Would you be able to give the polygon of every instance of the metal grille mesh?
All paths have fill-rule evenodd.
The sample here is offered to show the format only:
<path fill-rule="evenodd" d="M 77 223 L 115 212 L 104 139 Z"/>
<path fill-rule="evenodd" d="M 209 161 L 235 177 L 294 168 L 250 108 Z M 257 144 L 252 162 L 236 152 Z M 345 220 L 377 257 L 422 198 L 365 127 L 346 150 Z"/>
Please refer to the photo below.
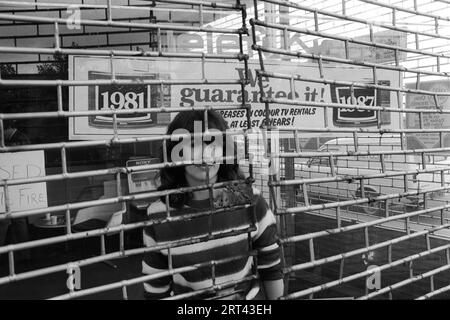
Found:
<path fill-rule="evenodd" d="M 133 137 L 122 135 L 119 118 L 128 115 L 156 115 L 199 110 L 246 110 L 246 124 L 227 133 L 242 137 L 245 145 L 245 158 L 250 159 L 249 136 L 255 104 L 246 102 L 245 91 L 254 84 L 265 110 L 265 121 L 258 122 L 272 140 L 266 141 L 266 162 L 245 166 L 248 180 L 210 184 L 200 187 L 211 191 L 232 183 L 253 183 L 260 188 L 277 216 L 287 289 L 283 298 L 418 298 L 447 297 L 450 260 L 448 205 L 448 136 L 450 129 L 447 123 L 449 88 L 449 17 L 443 16 L 450 3 L 444 1 L 411 0 L 399 1 L 346 0 L 338 1 L 226 1 L 220 2 L 169 0 L 159 1 L 109 1 L 76 2 L 76 7 L 55 1 L 0 1 L 0 60 L 2 64 L 0 88 L 5 101 L 15 91 L 18 95 L 40 89 L 52 96 L 38 96 L 39 108 L 34 101 L 22 101 L 19 113 L 5 105 L 0 112 L 0 150 L 2 154 L 44 150 L 47 163 L 46 175 L 35 177 L 5 178 L 0 183 L 3 190 L 5 209 L 0 215 L 0 222 L 23 218 L 36 219 L 47 214 L 64 217 L 64 232 L 53 236 L 0 247 L 0 256 L 7 257 L 9 270 L 0 276 L 0 286 L 6 287 L 16 283 L 38 280 L 78 267 L 84 271 L 101 262 L 132 258 L 151 251 L 174 248 L 182 245 L 224 237 L 231 233 L 212 234 L 155 247 L 129 247 L 127 239 L 132 232 L 152 224 L 211 215 L 220 212 L 213 210 L 171 218 L 168 207 L 165 219 L 133 222 L 125 219 L 120 224 L 82 232 L 73 232 L 70 221 L 79 209 L 116 204 L 117 211 L 126 217 L 130 202 L 195 190 L 191 188 L 130 194 L 122 182 L 132 173 L 190 164 L 169 162 L 165 153 L 161 163 L 132 166 L 115 163 L 107 167 L 83 166 L 76 168 L 76 154 L 87 164 L 91 150 L 104 150 L 106 159 L 121 150 L 147 145 L 152 149 L 161 146 L 164 154 L 169 136 L 162 134 Z M 68 105 L 71 94 L 77 88 L 107 86 L 156 86 L 159 97 L 153 108 L 138 110 L 75 110 Z M 12 146 L 5 142 L 5 132 L 9 123 L 31 123 L 40 119 L 42 126 L 60 124 L 66 131 L 68 123 L 77 118 L 112 116 L 111 134 L 95 140 L 69 140 L 67 134 L 30 139 L 32 143 Z M 201 68 L 197 79 L 126 79 L 119 77 L 115 61 L 126 58 L 190 60 Z M 94 256 L 63 260 L 56 264 L 24 269 L 17 265 L 16 255 L 25 250 L 37 250 L 56 245 L 70 246 L 74 241 L 99 238 L 100 250 Z M 164 92 L 176 85 L 230 87 L 241 93 L 240 103 L 178 106 L 165 103 Z M 52 292 L 47 298 L 76 298 L 116 290 L 127 300 L 129 288 L 153 279 L 197 269 L 199 264 L 148 276 L 135 276 L 78 290 L 71 288 Z M 109 64 L 109 76 L 103 79 L 74 79 L 64 73 L 66 55 L 82 57 L 100 57 Z M 34 183 L 46 183 L 49 196 L 48 207 L 12 210 L 9 190 Z M 85 198 L 66 195 L 50 202 L 52 194 L 84 182 L 102 181 L 107 177 L 112 181 L 114 196 Z M 317 112 L 311 125 L 277 125 L 276 109 L 302 109 Z M 246 70 L 243 78 L 225 78 L 208 72 L 208 65 L 217 61 L 232 62 Z M 182 51 L 167 40 L 175 34 L 197 34 L 212 44 Z M 235 286 L 234 281 L 170 298 L 182 299 Z M 218 50 L 217 40 L 222 34 L 236 37 L 237 50 Z M 107 248 L 108 236 L 118 235 L 118 250 Z M 287 94 L 270 93 L 268 83 L 278 83 Z M 207 262 L 213 275 L 216 265 L 239 257 Z M 275 166 L 275 173 L 265 175 L 261 167 L 270 163 Z M 251 60 L 259 69 L 255 78 L 247 71 Z M 38 77 L 20 75 L 43 70 L 47 67 L 47 75 Z M 251 227 L 232 231 L 236 235 L 253 231 Z M 304 114 L 292 115 L 292 123 L 298 123 Z M 371 93 L 371 101 L 359 100 L 367 92 Z M 80 12 L 80 19 L 73 21 L 72 11 Z M 257 277 L 256 270 L 252 276 L 241 282 Z"/>

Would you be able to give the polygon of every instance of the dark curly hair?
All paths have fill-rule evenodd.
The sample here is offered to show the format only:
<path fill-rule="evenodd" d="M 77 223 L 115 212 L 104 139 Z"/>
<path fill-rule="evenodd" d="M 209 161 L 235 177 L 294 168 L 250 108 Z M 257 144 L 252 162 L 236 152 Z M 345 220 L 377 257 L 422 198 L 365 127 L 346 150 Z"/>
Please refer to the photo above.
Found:
<path fill-rule="evenodd" d="M 169 135 L 173 133 L 176 129 L 185 129 L 194 134 L 194 122 L 198 121 L 202 123 L 202 132 L 205 132 L 204 111 L 193 111 L 191 112 L 179 112 L 168 126 L 167 133 Z M 162 168 L 160 172 L 161 182 L 160 190 L 176 189 L 188 186 L 185 176 L 185 166 L 179 166 L 175 167 L 168 167 Z M 230 181 L 230 180 L 245 179 L 244 175 L 240 169 L 236 160 L 231 164 L 229 160 L 225 163 L 221 163 L 219 169 L 217 182 Z M 227 123 L 220 114 L 212 110 L 207 111 L 208 126 L 209 130 L 213 128 L 223 132 L 227 131 Z M 192 197 L 192 193 L 179 193 L 169 195 L 169 205 L 174 208 L 179 209 L 183 207 Z M 167 161 L 172 161 L 171 156 L 172 150 L 179 142 L 175 141 L 167 140 Z M 223 153 L 224 157 L 227 153 L 227 148 L 231 147 L 224 143 Z M 233 143 L 234 153 L 237 149 L 235 143 Z M 165 196 L 160 198 L 165 203 Z M 160 157 L 162 158 L 162 149 Z M 224 134 L 223 138 L 226 139 Z"/>

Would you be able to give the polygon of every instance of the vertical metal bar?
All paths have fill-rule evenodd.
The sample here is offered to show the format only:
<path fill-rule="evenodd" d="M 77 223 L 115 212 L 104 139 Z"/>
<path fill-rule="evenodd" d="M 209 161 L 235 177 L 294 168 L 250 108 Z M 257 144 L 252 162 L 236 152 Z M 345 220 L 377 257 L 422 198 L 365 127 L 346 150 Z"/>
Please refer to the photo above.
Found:
<path fill-rule="evenodd" d="M 292 99 L 295 99 L 295 81 L 293 75 L 290 79 L 290 88 Z"/>
<path fill-rule="evenodd" d="M 119 237 L 119 250 L 124 253 L 125 251 L 125 241 L 124 230 L 122 230 L 124 229 L 120 230 Z"/>
<path fill-rule="evenodd" d="M 369 232 L 368 227 L 365 227 L 364 229 L 365 245 L 366 248 L 370 246 L 369 236 Z"/>
<path fill-rule="evenodd" d="M 14 250 L 13 252 L 12 250 L 8 252 L 9 270 L 9 274 L 10 276 L 14 276 L 15 275 L 15 271 L 14 254 Z"/>
<path fill-rule="evenodd" d="M 423 113 L 421 112 L 417 113 L 419 114 L 419 127 L 420 129 L 424 129 L 423 117 Z"/>
<path fill-rule="evenodd" d="M 212 260 L 214 261 L 211 261 L 211 265 L 212 285 L 215 286 L 216 284 L 216 261 Z"/>
<path fill-rule="evenodd" d="M 344 276 L 344 268 L 345 260 L 343 257 L 340 261 L 339 275 L 339 279 L 342 279 Z"/>
<path fill-rule="evenodd" d="M 162 41 L 161 28 L 157 28 L 157 35 L 158 47 L 158 51 L 161 56 L 162 53 Z"/>
<path fill-rule="evenodd" d="M 259 19 L 258 12 L 258 0 L 253 0 L 254 16 L 256 21 L 257 20 Z"/>
<path fill-rule="evenodd" d="M 283 45 L 285 50 L 289 50 L 290 49 L 289 46 L 289 42 L 288 37 L 289 39 L 289 33 L 287 29 L 287 28 L 286 26 L 283 30 Z"/>
<path fill-rule="evenodd" d="M 5 138 L 4 127 L 4 120 L 2 119 L 0 119 L 0 147 L 3 148 L 5 147 L 5 141 L 4 136 Z"/>
<path fill-rule="evenodd" d="M 113 140 L 119 139 L 118 138 L 118 127 L 117 118 L 117 114 L 115 110 L 116 109 L 112 110 L 113 114 Z M 113 142 L 112 147 L 115 147 L 115 145 Z"/>
<path fill-rule="evenodd" d="M 384 154 L 380 154 L 380 161 L 381 165 L 382 173 L 385 173 L 386 171 L 386 167 Z"/>
<path fill-rule="evenodd" d="M 319 31 L 319 25 L 318 16 L 318 12 L 316 11 L 314 11 L 314 17 L 315 31 Z"/>
<path fill-rule="evenodd" d="M 105 238 L 105 236 L 103 233 L 100 238 L 101 249 L 101 253 L 99 254 L 104 255 L 106 254 Z"/>
<path fill-rule="evenodd" d="M 385 217 L 389 217 L 389 199 L 386 199 L 384 203 L 385 203 Z"/>
<path fill-rule="evenodd" d="M 355 152 L 358 152 L 359 148 L 358 139 L 358 134 L 355 130 L 353 133 L 353 137 L 354 143 Z"/>
<path fill-rule="evenodd" d="M 407 235 L 411 234 L 410 233 L 410 219 L 411 218 L 407 217 L 405 219 L 405 227 Z"/>
<path fill-rule="evenodd" d="M 125 284 L 122 288 L 122 292 L 123 298 L 124 300 L 128 300 L 128 296 L 127 287 Z"/>
<path fill-rule="evenodd" d="M 323 62 L 322 57 L 320 54 L 319 57 L 317 60 L 318 61 L 319 73 L 320 78 L 324 78 L 323 66 Z"/>
<path fill-rule="evenodd" d="M 199 7 L 199 18 L 200 26 L 203 26 L 204 25 L 203 10 L 203 4 L 200 4 Z"/>
<path fill-rule="evenodd" d="M 398 67 L 400 66 L 399 51 L 400 50 L 396 49 L 394 51 L 395 60 L 397 68 Z"/>
<path fill-rule="evenodd" d="M 389 244 L 387 248 L 388 248 L 387 259 L 389 264 L 392 263 L 392 244 Z"/>
<path fill-rule="evenodd" d="M 112 22 L 113 18 L 112 11 L 112 6 L 111 1 L 113 0 L 107 0 L 107 20 L 110 22 Z"/>
<path fill-rule="evenodd" d="M 342 207 L 338 206 L 336 208 L 336 214 L 337 228 L 340 228 L 341 226 L 341 208 Z"/>
<path fill-rule="evenodd" d="M 164 107 L 164 84 L 162 81 L 160 84 L 159 97 L 160 103 L 160 107 Z"/>
<path fill-rule="evenodd" d="M 63 107 L 62 94 L 62 86 L 59 84 L 58 83 L 57 90 L 57 99 L 58 111 L 61 112 L 63 111 Z"/>
<path fill-rule="evenodd" d="M 422 168 L 423 169 L 425 170 L 427 166 L 427 164 L 425 152 L 421 152 Z"/>
<path fill-rule="evenodd" d="M 435 289 L 434 279 L 434 275 L 431 275 L 430 278 L 430 292 L 433 292 Z"/>
<path fill-rule="evenodd" d="M 307 185 L 308 184 L 304 183 L 302 185 L 303 196 L 304 198 L 305 206 L 309 206 L 310 204 L 308 195 L 307 190 Z"/>
<path fill-rule="evenodd" d="M 375 66 L 373 66 L 372 71 L 373 77 L 373 81 L 376 86 L 378 83 L 377 71 L 377 67 Z M 375 106 L 377 106 L 377 103 L 374 103 Z M 375 100 L 377 96 L 375 93 Z M 376 93 L 376 90 L 375 91 Z"/>
<path fill-rule="evenodd" d="M 301 152 L 301 148 L 299 139 L 300 139 L 298 134 L 298 130 L 294 130 L 295 147 L 295 152 L 297 153 Z"/>
<path fill-rule="evenodd" d="M 345 40 L 344 43 L 345 55 L 345 59 L 348 59 L 346 60 L 350 59 L 349 50 L 349 40 Z"/>
<path fill-rule="evenodd" d="M 396 26 L 396 9 L 394 8 L 392 8 L 392 25 L 395 26 Z"/>
<path fill-rule="evenodd" d="M 9 191 L 8 180 L 4 180 L 5 182 L 4 186 L 4 191 L 5 209 L 5 215 L 8 216 L 11 214 L 11 202 L 10 195 Z"/>
<path fill-rule="evenodd" d="M 310 260 L 311 262 L 315 261 L 314 243 L 314 239 L 312 238 L 311 238 L 309 240 L 309 246 L 310 256 Z"/>
<path fill-rule="evenodd" d="M 60 44 L 59 31 L 59 27 L 58 22 L 55 22 L 54 25 L 54 31 L 55 45 L 55 49 L 59 50 L 61 48 Z"/>
<path fill-rule="evenodd" d="M 67 167 L 67 163 L 66 148 L 64 145 L 61 149 L 61 161 L 62 171 L 63 175 L 66 175 L 68 172 Z M 67 209 L 65 211 L 66 232 L 67 234 L 71 234 L 71 226 L 70 215 L 70 211 L 71 210 Z"/>

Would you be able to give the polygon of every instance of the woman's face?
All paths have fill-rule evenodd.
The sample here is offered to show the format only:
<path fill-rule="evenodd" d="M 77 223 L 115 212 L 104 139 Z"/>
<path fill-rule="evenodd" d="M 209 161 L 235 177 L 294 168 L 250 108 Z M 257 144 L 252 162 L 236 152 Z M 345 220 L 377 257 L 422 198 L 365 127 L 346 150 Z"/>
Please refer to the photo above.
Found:
<path fill-rule="evenodd" d="M 207 177 L 207 170 L 209 170 L 209 179 L 211 183 L 217 181 L 217 177 L 220 166 L 220 163 L 217 163 L 217 158 L 222 156 L 223 152 L 221 147 L 216 146 L 213 144 L 209 144 L 203 143 L 202 148 L 196 147 L 197 148 L 191 147 L 191 158 L 197 164 L 185 166 L 185 173 L 188 183 L 193 184 L 202 184 L 206 183 Z M 202 164 L 204 162 L 207 164 Z"/>

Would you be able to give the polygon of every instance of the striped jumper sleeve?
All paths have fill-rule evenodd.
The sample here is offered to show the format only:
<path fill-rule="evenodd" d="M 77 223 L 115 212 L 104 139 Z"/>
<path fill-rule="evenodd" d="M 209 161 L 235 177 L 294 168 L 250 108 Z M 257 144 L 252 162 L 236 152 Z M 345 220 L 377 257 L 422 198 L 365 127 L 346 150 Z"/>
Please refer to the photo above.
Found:
<path fill-rule="evenodd" d="M 257 220 L 256 224 L 257 230 L 252 234 L 253 248 L 257 250 L 257 268 L 262 281 L 283 279 L 282 271 L 282 267 L 280 255 L 280 247 L 278 243 L 277 229 L 275 216 L 268 206 L 264 198 L 259 194 L 259 190 L 253 188 L 253 192 L 255 195 L 255 211 Z"/>
<path fill-rule="evenodd" d="M 168 259 L 167 250 L 158 250 L 154 251 L 146 252 L 142 261 L 142 273 L 145 275 L 151 275 L 166 271 L 168 270 Z M 161 299 L 169 296 L 172 288 L 172 276 L 164 276 L 144 282 L 144 298 L 149 299 Z M 143 237 L 144 246 L 149 247 L 157 245 L 155 239 L 154 228 L 151 226 L 144 228 Z M 165 206 L 162 202 L 158 201 L 149 206 L 148 211 L 148 216 L 158 217 L 165 213 Z"/>

